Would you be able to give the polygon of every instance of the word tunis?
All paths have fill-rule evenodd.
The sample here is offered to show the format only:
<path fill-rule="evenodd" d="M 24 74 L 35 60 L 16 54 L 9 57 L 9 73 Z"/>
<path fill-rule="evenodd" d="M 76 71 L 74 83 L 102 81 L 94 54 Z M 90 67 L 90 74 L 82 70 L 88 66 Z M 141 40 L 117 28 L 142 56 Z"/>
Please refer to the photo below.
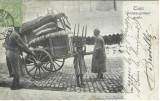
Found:
<path fill-rule="evenodd" d="M 134 5 L 133 10 L 143 11 L 144 9 L 144 7 L 141 7 L 135 6 Z"/>

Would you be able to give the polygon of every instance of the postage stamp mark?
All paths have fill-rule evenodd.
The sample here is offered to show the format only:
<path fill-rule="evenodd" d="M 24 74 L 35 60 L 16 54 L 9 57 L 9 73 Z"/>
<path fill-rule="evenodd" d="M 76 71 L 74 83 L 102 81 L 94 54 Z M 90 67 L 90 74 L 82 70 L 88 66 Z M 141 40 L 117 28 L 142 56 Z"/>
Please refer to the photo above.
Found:
<path fill-rule="evenodd" d="M 8 16 L 9 14 L 13 17 L 14 23 L 14 27 L 21 27 L 22 23 L 22 2 L 20 1 L 3 1 L 1 2 L 0 3 L 0 9 L 4 10 L 4 11 L 9 13 Z M 1 14 L 1 17 L 4 17 L 4 15 L 2 16 Z"/>
<path fill-rule="evenodd" d="M 9 13 L 6 11 L 2 9 L 0 9 L 0 27 L 13 27 L 14 25 L 14 20 L 10 13 Z"/>

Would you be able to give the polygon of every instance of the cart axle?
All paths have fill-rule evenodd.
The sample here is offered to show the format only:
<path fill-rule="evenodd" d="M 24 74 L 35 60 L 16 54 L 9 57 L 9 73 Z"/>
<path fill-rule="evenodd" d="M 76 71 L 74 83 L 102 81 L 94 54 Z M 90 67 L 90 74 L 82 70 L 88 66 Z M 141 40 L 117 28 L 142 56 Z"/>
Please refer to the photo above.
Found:
<path fill-rule="evenodd" d="M 41 61 L 36 61 L 35 66 L 40 68 L 43 64 Z"/>

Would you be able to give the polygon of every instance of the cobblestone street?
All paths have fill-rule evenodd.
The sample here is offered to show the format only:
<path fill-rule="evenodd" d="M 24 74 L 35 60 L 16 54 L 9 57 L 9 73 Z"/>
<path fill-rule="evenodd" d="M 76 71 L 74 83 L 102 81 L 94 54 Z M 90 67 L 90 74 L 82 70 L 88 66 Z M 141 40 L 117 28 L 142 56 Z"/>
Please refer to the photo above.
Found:
<path fill-rule="evenodd" d="M 55 73 L 53 73 L 47 78 L 43 80 L 35 80 L 31 78 L 28 76 L 24 78 L 21 78 L 20 81 L 23 87 L 23 88 L 30 89 L 34 89 L 51 90 L 56 91 L 75 92 L 87 92 L 106 93 L 119 93 L 124 91 L 122 91 L 123 87 L 123 63 L 121 58 L 117 58 L 113 57 L 107 59 L 107 71 L 104 75 L 104 79 L 102 80 L 96 79 L 97 74 L 91 73 L 91 69 L 90 67 L 91 61 L 90 59 L 86 59 L 87 71 L 88 72 L 84 75 L 85 87 L 80 87 L 82 88 L 76 87 L 76 84 L 72 58 L 66 60 L 65 63 L 64 67 L 59 71 Z M 4 75 L 3 76 L 1 72 L 0 81 L 0 86 L 4 87 L 5 86 L 9 87 L 11 85 L 12 79 L 10 78 L 6 78 L 9 76 L 6 74 Z M 68 63 L 70 64 L 67 64 Z"/>

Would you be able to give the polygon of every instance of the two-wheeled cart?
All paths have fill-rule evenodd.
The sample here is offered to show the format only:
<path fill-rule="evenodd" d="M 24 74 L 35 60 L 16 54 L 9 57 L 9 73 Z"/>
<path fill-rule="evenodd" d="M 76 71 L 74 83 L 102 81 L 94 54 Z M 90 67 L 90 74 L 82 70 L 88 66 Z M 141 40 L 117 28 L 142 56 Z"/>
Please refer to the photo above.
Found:
<path fill-rule="evenodd" d="M 41 17 L 23 24 L 21 29 L 21 33 L 20 34 L 25 43 L 34 51 L 34 56 L 28 55 L 27 54 L 24 58 L 25 68 L 26 71 L 32 78 L 37 79 L 43 79 L 49 76 L 51 72 L 55 72 L 61 69 L 64 65 L 65 59 L 71 57 L 73 57 L 74 53 L 73 50 L 74 46 L 74 42 L 75 32 L 76 27 L 74 28 L 74 32 L 71 31 L 70 23 L 69 22 L 67 18 L 68 18 L 64 13 L 60 13 L 56 15 L 50 13 L 45 16 Z M 85 35 L 86 37 L 87 25 L 84 30 L 84 27 L 83 30 L 85 33 Z M 79 32 L 79 24 L 78 26 L 78 34 Z M 85 42 L 85 38 L 81 37 L 83 38 Z"/>

